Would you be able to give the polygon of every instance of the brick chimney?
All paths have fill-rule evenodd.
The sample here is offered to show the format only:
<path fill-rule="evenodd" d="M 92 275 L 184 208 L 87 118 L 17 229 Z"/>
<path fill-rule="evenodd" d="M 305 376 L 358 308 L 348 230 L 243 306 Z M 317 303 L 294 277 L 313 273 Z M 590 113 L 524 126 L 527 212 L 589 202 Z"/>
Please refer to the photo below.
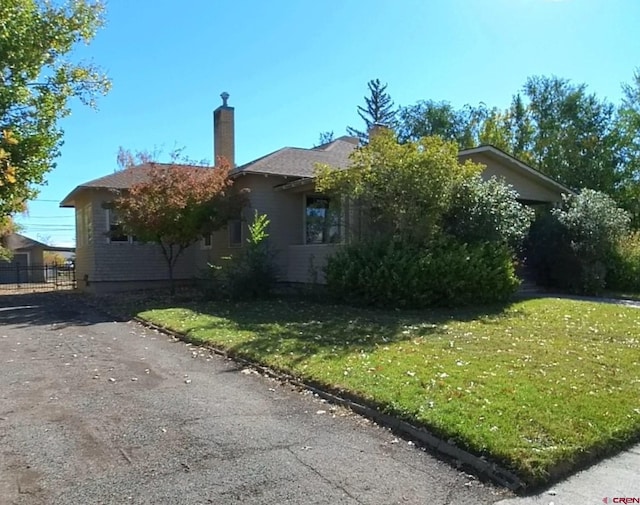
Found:
<path fill-rule="evenodd" d="M 382 123 L 376 122 L 372 124 L 371 125 L 368 130 L 368 138 L 369 140 L 380 133 L 381 132 L 390 130 L 389 129 L 389 127 Z"/>
<path fill-rule="evenodd" d="M 234 108 L 227 105 L 227 101 L 230 95 L 226 92 L 224 92 L 220 95 L 223 102 L 221 106 L 214 110 L 214 165 L 218 163 L 218 157 L 222 157 L 226 159 L 232 168 L 235 167 L 235 150 L 234 117 Z"/>

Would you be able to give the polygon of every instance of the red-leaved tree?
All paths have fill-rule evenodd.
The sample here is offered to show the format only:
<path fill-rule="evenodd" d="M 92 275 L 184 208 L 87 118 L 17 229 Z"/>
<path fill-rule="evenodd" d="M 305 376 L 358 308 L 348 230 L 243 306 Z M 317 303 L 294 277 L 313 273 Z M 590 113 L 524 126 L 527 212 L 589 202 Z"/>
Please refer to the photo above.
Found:
<path fill-rule="evenodd" d="M 171 294 L 175 294 L 174 268 L 184 250 L 204 236 L 226 225 L 229 219 L 237 218 L 246 202 L 245 194 L 234 190 L 228 163 L 220 160 L 217 167 L 205 167 L 175 163 L 162 164 L 148 161 L 141 165 L 129 168 L 126 170 L 145 170 L 144 181 L 134 185 L 129 189 L 120 193 L 113 203 L 113 208 L 117 211 L 118 222 L 123 233 L 134 236 L 140 241 L 158 244 L 166 261 L 171 288 Z"/>

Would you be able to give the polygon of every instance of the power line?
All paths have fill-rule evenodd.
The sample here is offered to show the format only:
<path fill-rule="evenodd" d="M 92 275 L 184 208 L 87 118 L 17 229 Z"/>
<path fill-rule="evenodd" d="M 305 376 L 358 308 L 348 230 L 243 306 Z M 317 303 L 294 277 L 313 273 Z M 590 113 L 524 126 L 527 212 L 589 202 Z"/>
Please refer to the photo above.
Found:
<path fill-rule="evenodd" d="M 71 223 L 37 223 L 21 222 L 17 222 L 20 224 L 25 226 L 46 227 L 58 226 L 69 227 L 75 227 L 75 225 Z"/>
<path fill-rule="evenodd" d="M 25 220 L 32 219 L 72 219 L 76 217 L 74 215 L 60 216 L 34 216 L 28 215 L 26 216 L 20 217 L 17 219 L 27 219 Z"/>
<path fill-rule="evenodd" d="M 54 229 L 61 230 L 74 231 L 75 227 L 61 226 L 27 226 L 24 228 L 35 230 L 45 230 Z"/>

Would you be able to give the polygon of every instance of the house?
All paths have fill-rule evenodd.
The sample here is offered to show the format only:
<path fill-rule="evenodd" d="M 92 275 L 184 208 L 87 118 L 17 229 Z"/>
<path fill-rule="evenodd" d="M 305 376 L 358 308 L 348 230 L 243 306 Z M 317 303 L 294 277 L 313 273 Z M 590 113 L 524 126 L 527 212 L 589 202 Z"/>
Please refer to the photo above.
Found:
<path fill-rule="evenodd" d="M 4 247 L 12 252 L 12 258 L 7 261 L 0 261 L 0 284 L 12 284 L 30 282 L 44 282 L 45 272 L 44 251 L 69 252 L 74 250 L 72 248 L 54 247 L 32 239 L 17 233 L 12 233 L 0 238 Z"/>
<path fill-rule="evenodd" d="M 204 276 L 208 265 L 222 257 L 237 254 L 245 242 L 247 231 L 246 222 L 255 212 L 266 213 L 270 220 L 269 241 L 273 250 L 282 281 L 292 283 L 310 282 L 313 278 L 322 282 L 322 269 L 327 259 L 340 245 L 340 222 L 331 222 L 333 202 L 314 191 L 314 171 L 318 163 L 345 168 L 359 140 L 349 137 L 341 137 L 331 142 L 312 148 L 283 148 L 233 169 L 232 175 L 238 188 L 249 188 L 250 207 L 244 210 L 243 219 L 230 222 L 226 228 L 206 237 L 186 250 L 175 266 L 175 279 L 188 280 Z M 61 206 L 76 208 L 76 263 L 78 288 L 94 292 L 100 292 L 151 287 L 167 283 L 167 268 L 159 248 L 154 244 L 137 243 L 133 237 L 117 236 L 109 233 L 118 224 L 108 204 L 114 197 L 114 190 L 124 190 L 145 179 L 146 167 L 142 166 L 120 171 L 78 186 L 61 202 Z M 486 166 L 482 177 L 498 176 L 513 186 L 525 204 L 552 204 L 561 200 L 561 195 L 570 190 L 493 146 L 482 146 L 460 152 L 460 160 L 470 159 Z M 214 141 L 216 158 L 223 156 L 234 166 L 235 143 L 234 132 L 234 108 L 227 104 L 228 94 L 222 93 L 223 104 L 214 111 Z"/>

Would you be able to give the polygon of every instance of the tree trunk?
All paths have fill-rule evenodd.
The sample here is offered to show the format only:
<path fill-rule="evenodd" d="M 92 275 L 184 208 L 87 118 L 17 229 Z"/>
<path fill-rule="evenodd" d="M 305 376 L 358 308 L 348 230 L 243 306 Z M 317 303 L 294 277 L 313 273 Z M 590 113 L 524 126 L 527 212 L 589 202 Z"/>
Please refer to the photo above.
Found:
<path fill-rule="evenodd" d="M 173 243 L 165 245 L 159 237 L 158 242 L 161 248 L 163 254 L 167 262 L 169 276 L 170 288 L 170 295 L 173 296 L 175 295 L 176 289 L 174 277 L 174 267 L 178 259 L 187 246 L 180 244 L 177 245 L 177 251 L 174 251 L 174 244 Z"/>
<path fill-rule="evenodd" d="M 157 242 L 160 246 L 164 257 L 167 263 L 168 269 L 169 278 L 170 286 L 170 295 L 173 297 L 175 294 L 175 286 L 173 270 L 175 262 L 173 247 L 173 244 L 165 245 L 162 241 L 160 237 L 158 237 Z"/>
<path fill-rule="evenodd" d="M 170 295 L 173 297 L 175 294 L 176 289 L 175 288 L 175 281 L 173 275 L 173 268 L 174 266 L 172 261 L 169 261 L 168 263 L 170 287 Z"/>

